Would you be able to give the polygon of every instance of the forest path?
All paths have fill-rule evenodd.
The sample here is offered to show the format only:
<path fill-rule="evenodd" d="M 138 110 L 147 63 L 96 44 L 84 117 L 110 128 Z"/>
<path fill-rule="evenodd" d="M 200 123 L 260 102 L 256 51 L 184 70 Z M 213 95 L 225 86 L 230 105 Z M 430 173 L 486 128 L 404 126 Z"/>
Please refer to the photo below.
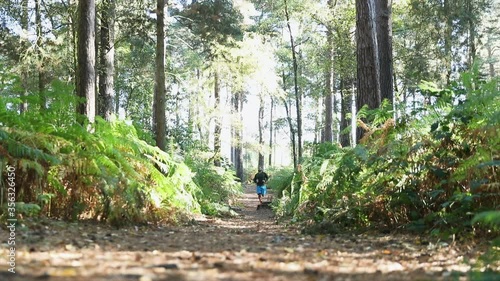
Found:
<path fill-rule="evenodd" d="M 401 235 L 361 234 L 305 235 L 291 228 L 276 224 L 270 209 L 255 210 L 258 202 L 253 186 L 247 186 L 244 195 L 239 199 L 240 217 L 224 219 L 211 219 L 201 218 L 187 225 L 172 227 L 131 227 L 118 229 L 107 226 L 88 223 L 68 223 L 52 221 L 42 222 L 16 232 L 16 274 L 8 272 L 8 256 L 7 243 L 0 249 L 0 280 L 28 281 L 33 280 L 135 280 L 142 281 L 165 280 L 198 280 L 202 281 L 219 280 L 316 280 L 320 281 L 333 280 L 468 280 L 466 272 L 471 268 L 463 260 L 479 255 L 471 244 L 468 248 L 423 242 L 414 237 Z M 5 241 L 8 234 L 3 227 L 0 236 Z"/>

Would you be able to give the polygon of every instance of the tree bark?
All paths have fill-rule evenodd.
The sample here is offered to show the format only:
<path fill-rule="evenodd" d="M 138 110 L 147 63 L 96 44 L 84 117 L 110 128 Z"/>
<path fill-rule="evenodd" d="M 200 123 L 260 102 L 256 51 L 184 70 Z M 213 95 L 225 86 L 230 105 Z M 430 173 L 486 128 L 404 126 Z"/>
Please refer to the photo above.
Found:
<path fill-rule="evenodd" d="M 379 82 L 380 86 L 381 100 L 387 99 L 391 103 L 393 103 L 394 96 L 393 81 L 393 66 L 392 43 L 392 0 L 377 0 L 376 2 L 377 22 L 377 43 L 379 66 Z"/>
<path fill-rule="evenodd" d="M 244 102 L 243 93 L 242 91 L 238 91 L 237 95 L 239 104 L 238 115 L 240 123 L 236 131 L 236 137 L 238 141 L 238 142 L 235 149 L 236 171 L 236 175 L 243 181 L 244 180 L 243 159 L 243 141 L 242 143 L 243 129 L 242 125 L 243 123 L 243 114 L 242 114 Z"/>
<path fill-rule="evenodd" d="M 153 128 L 155 135 L 156 144 L 161 150 L 165 150 L 166 146 L 166 97 L 165 82 L 166 84 L 165 75 L 165 46 L 164 42 L 165 38 L 164 12 L 165 6 L 165 0 L 157 0 L 157 5 L 156 14 L 157 18 L 156 23 L 156 58 L 155 81 L 155 89 L 153 105 Z"/>
<path fill-rule="evenodd" d="M 298 165 L 297 152 L 296 145 L 296 141 L 295 136 L 296 132 L 295 132 L 293 124 L 290 110 L 287 101 L 283 98 L 282 97 L 282 101 L 285 107 L 287 119 L 287 122 L 289 126 L 290 135 L 290 139 L 292 148 L 292 156 L 293 162 L 295 169 Z M 283 70 L 282 76 L 283 90 L 286 91 L 286 77 L 284 72 Z"/>
<path fill-rule="evenodd" d="M 260 93 L 259 98 L 259 107 L 258 116 L 259 146 L 258 167 L 260 169 L 264 169 L 264 167 L 265 163 L 263 150 L 264 146 L 264 119 L 263 121 L 264 115 L 264 100 L 263 95 L 264 94 Z"/>
<path fill-rule="evenodd" d="M 471 3 L 471 0 L 467 0 L 467 11 L 470 16 L 468 16 L 469 30 L 469 36 L 468 41 L 469 39 L 468 58 L 468 64 L 469 70 L 473 65 L 475 61 L 477 49 L 476 51 L 476 25 L 472 15 L 474 11 L 473 3 Z"/>
<path fill-rule="evenodd" d="M 378 72 L 379 68 L 377 63 L 376 40 L 374 32 L 375 28 L 374 14 L 371 9 L 375 6 L 370 4 L 372 0 L 356 0 L 356 31 L 357 53 L 357 92 L 356 103 L 357 113 L 363 106 L 367 105 L 369 109 L 374 109 L 380 107 L 381 99 L 379 85 Z M 364 133 L 363 129 L 358 126 L 356 137 L 357 142 L 363 137 Z"/>
<path fill-rule="evenodd" d="M 28 71 L 25 66 L 22 66 L 21 81 L 23 89 L 23 93 L 21 93 L 20 98 L 21 102 L 19 108 L 20 114 L 22 114 L 28 110 L 28 104 L 26 100 L 28 93 Z M 28 33 L 29 27 L 28 0 L 23 0 L 21 6 L 22 9 L 21 14 L 21 27 L 24 32 Z M 27 40 L 23 40 L 22 45 L 22 51 L 23 53 L 27 50 L 29 46 L 28 47 L 29 42 Z M 19 62 L 21 66 L 22 60 L 22 56 L 20 56 L 20 60 Z"/>
<path fill-rule="evenodd" d="M 215 70 L 214 75 L 214 93 L 215 103 L 214 110 L 216 115 L 215 119 L 214 140 L 214 165 L 220 168 L 221 164 L 221 134 L 222 130 L 221 123 L 221 105 L 220 90 L 220 86 L 219 75 L 217 70 Z"/>
<path fill-rule="evenodd" d="M 451 80 L 452 66 L 452 47 L 453 25 L 453 20 L 451 14 L 451 5 L 450 0 L 443 0 L 443 5 L 445 21 L 444 49 L 445 54 L 444 55 L 444 64 L 446 68 L 446 84 L 449 85 Z"/>
<path fill-rule="evenodd" d="M 303 151 L 302 144 L 302 96 L 299 90 L 298 83 L 298 65 L 293 34 L 291 28 L 287 2 L 288 1 L 284 0 L 285 18 L 286 16 L 287 27 L 289 32 L 291 48 L 293 64 L 294 84 L 295 100 L 296 104 L 297 124 L 297 164 L 301 164 Z M 297 165 L 294 166 L 297 167 Z"/>
<path fill-rule="evenodd" d="M 314 138 L 313 142 L 314 144 L 321 143 L 319 142 L 323 143 L 325 142 L 324 138 L 325 132 L 323 117 L 325 112 L 324 107 L 324 98 L 322 99 L 319 97 L 314 99 L 315 116 L 314 121 L 315 125 L 314 126 Z"/>
<path fill-rule="evenodd" d="M 40 0 L 35 0 L 35 12 L 36 34 L 37 39 L 36 42 L 36 46 L 38 62 L 38 68 L 37 66 L 38 74 L 38 89 L 40 100 L 40 108 L 43 112 L 46 109 L 47 103 L 46 97 L 44 91 L 44 78 L 45 74 L 44 73 L 44 60 L 43 55 L 41 50 L 42 46 L 42 41 L 43 37 L 42 30 L 43 29 L 41 19 Z"/>
<path fill-rule="evenodd" d="M 494 62 L 494 58 L 493 56 L 495 51 L 494 47 L 490 44 L 488 44 L 487 47 L 488 56 L 489 72 L 490 78 L 492 78 L 493 79 L 496 75 Z"/>
<path fill-rule="evenodd" d="M 352 96 L 348 92 L 346 88 L 346 82 L 342 78 L 340 84 L 341 103 L 341 107 L 340 134 L 340 143 L 342 147 L 349 147 L 351 144 L 351 133 L 341 133 L 346 129 L 351 126 L 348 118 L 347 120 L 347 114 L 352 112 Z"/>
<path fill-rule="evenodd" d="M 271 97 L 270 120 L 269 133 L 269 146 L 268 163 L 268 167 L 271 167 L 272 165 L 273 144 L 273 124 L 274 120 L 273 119 L 274 103 L 274 99 L 275 98 Z"/>
<path fill-rule="evenodd" d="M 77 43 L 78 48 L 77 53 L 77 63 L 76 88 L 77 96 L 83 100 L 77 105 L 77 114 L 85 115 L 90 123 L 93 123 L 95 119 L 95 0 L 78 1 L 78 28 L 77 32 L 78 36 Z M 80 124 L 84 124 L 84 120 L 80 120 Z"/>
<path fill-rule="evenodd" d="M 100 48 L 99 87 L 98 110 L 98 115 L 109 121 L 114 111 L 115 94 L 114 91 L 114 20 L 115 0 L 103 0 L 102 5 L 100 36 Z"/>
<path fill-rule="evenodd" d="M 330 63 L 325 73 L 325 77 L 326 81 L 325 90 L 324 106 L 325 114 L 325 123 L 324 127 L 323 132 L 322 142 L 326 143 L 327 142 L 333 142 L 333 100 L 332 85 L 331 87 L 332 81 L 332 75 L 331 66 Z"/>
<path fill-rule="evenodd" d="M 232 127 L 233 135 L 232 147 L 233 153 L 233 159 L 232 159 L 236 173 L 236 175 L 242 182 L 244 176 L 243 171 L 242 148 L 242 110 L 243 102 L 242 91 L 238 90 L 235 94 L 233 98 L 233 111 L 238 121 L 234 122 Z"/>
<path fill-rule="evenodd" d="M 324 101 L 325 117 L 325 121 L 322 138 L 322 142 L 333 142 L 333 115 L 334 111 L 333 106 L 333 62 L 334 58 L 333 41 L 333 32 L 332 28 L 329 24 L 327 27 L 327 48 L 326 55 L 325 78 L 325 90 Z M 327 3 L 329 11 L 333 14 L 333 8 L 335 4 L 330 0 Z"/>

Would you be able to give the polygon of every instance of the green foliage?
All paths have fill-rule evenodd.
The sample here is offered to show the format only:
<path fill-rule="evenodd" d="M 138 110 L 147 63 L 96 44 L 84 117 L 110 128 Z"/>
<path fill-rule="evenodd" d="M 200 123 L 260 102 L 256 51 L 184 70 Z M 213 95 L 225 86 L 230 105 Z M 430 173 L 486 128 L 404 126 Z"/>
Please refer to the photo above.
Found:
<path fill-rule="evenodd" d="M 216 167 L 211 164 L 210 153 L 205 154 L 200 151 L 192 151 L 186 158 L 185 162 L 191 170 L 196 172 L 193 176 L 193 180 L 200 188 L 197 198 L 199 199 L 202 213 L 209 215 L 220 215 L 235 214 L 228 208 L 228 204 L 238 195 L 242 193 L 242 189 L 241 183 L 238 182 L 233 171 L 224 167 Z"/>
<path fill-rule="evenodd" d="M 75 118 L 66 120 L 66 115 L 61 114 L 62 119 L 57 117 L 58 106 L 55 105 L 44 114 L 27 112 L 20 117 L 15 111 L 4 110 L 0 112 L 3 121 L 0 130 L 0 152 L 6 163 L 16 168 L 17 199 L 21 201 L 19 205 L 26 215 L 42 214 L 67 219 L 94 218 L 120 224 L 132 221 L 137 222 L 173 220 L 176 213 L 184 212 L 195 213 L 201 210 L 196 197 L 201 191 L 192 179 L 194 175 L 185 164 L 173 160 L 170 155 L 140 139 L 135 128 L 120 121 L 108 123 L 98 117 L 90 132 L 74 122 Z M 53 124 L 66 124 L 59 127 Z"/>
<path fill-rule="evenodd" d="M 242 40 L 243 34 L 241 27 L 241 22 L 244 18 L 239 11 L 233 7 L 233 1 L 225 0 L 211 0 L 207 1 L 195 2 L 189 5 L 183 11 L 173 11 L 177 16 L 177 20 L 184 26 L 188 27 L 196 37 L 194 38 L 194 42 L 203 45 L 203 51 L 209 57 L 215 56 L 215 49 L 216 45 L 229 46 L 233 45 L 235 40 Z"/>
<path fill-rule="evenodd" d="M 19 202 L 17 203 L 16 204 L 16 213 L 21 215 L 24 216 L 31 217 L 37 215 L 41 210 L 40 206 L 36 204 L 29 203 L 27 204 L 23 202 Z"/>
<path fill-rule="evenodd" d="M 493 227 L 497 229 L 500 228 L 500 211 L 496 210 L 497 211 L 487 211 L 476 214 L 472 220 L 471 224 L 474 224 L 480 222 L 485 224 L 491 227 Z"/>
<path fill-rule="evenodd" d="M 404 122 L 395 124 L 389 109 L 368 110 L 362 111 L 373 123 L 365 124 L 367 132 L 359 145 L 354 148 L 343 148 L 330 144 L 312 146 L 312 156 L 305 160 L 302 167 L 287 183 L 282 183 L 283 191 L 280 195 L 280 215 L 289 215 L 310 225 L 332 223 L 346 227 L 381 226 L 389 228 L 404 227 L 416 231 L 426 231 L 442 237 L 472 229 L 477 233 L 489 229 L 498 229 L 498 212 L 480 212 L 498 209 L 500 180 L 498 174 L 500 139 L 500 117 L 498 109 L 500 105 L 496 81 L 486 82 L 477 71 L 463 74 L 460 81 L 443 91 L 430 83 L 422 84 L 421 91 L 432 103 L 403 118 Z M 473 227 L 476 221 L 484 222 Z"/>
<path fill-rule="evenodd" d="M 267 184 L 268 188 L 272 189 L 278 200 L 274 200 L 273 204 L 274 204 L 275 213 L 279 216 L 286 216 L 290 215 L 293 211 L 292 204 L 290 203 L 292 199 L 290 193 L 295 173 L 292 168 L 280 168 L 282 169 L 268 171 L 270 178 Z"/>

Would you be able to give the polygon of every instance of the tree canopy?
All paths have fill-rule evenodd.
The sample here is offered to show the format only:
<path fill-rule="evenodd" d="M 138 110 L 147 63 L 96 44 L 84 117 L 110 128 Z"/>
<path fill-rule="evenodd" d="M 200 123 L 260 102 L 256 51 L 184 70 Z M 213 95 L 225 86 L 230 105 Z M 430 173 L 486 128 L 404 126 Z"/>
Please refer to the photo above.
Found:
<path fill-rule="evenodd" d="M 230 214 L 229 204 L 259 167 L 269 171 L 276 198 L 273 207 L 279 217 L 292 219 L 311 229 L 329 229 L 331 225 L 349 228 L 398 228 L 446 237 L 470 231 L 480 236 L 498 232 L 499 186 L 499 39 L 499 1 L 476 0 L 394 1 L 201 0 L 197 1 L 107 0 L 86 1 L 64 0 L 0 0 L 0 163 L 18 170 L 16 202 L 24 203 L 23 216 L 46 216 L 68 219 L 91 218 L 117 224 L 169 220 L 187 213 Z"/>

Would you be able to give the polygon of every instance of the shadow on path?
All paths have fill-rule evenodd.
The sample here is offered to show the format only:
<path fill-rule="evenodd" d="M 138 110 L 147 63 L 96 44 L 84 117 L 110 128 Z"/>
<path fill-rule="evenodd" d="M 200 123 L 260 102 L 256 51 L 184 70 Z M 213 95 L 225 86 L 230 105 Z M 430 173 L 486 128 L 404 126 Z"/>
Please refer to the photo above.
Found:
<path fill-rule="evenodd" d="M 432 249 L 416 241 L 414 236 L 340 233 L 325 235 L 305 235 L 293 229 L 277 224 L 271 210 L 265 208 L 257 210 L 258 200 L 254 186 L 246 185 L 243 194 L 237 204 L 239 216 L 223 219 L 206 217 L 181 226 L 112 228 L 106 225 L 80 222 L 72 223 L 53 221 L 40 223 L 17 233 L 16 242 L 16 274 L 7 271 L 9 249 L 5 247 L 0 248 L 0 280 L 26 281 L 43 280 L 54 281 L 115 280 L 154 281 L 171 280 L 234 281 L 293 281 L 312 280 L 316 281 L 339 280 L 363 281 L 388 280 L 468 280 L 466 273 L 471 267 L 462 261 L 472 258 L 473 252 L 449 246 Z"/>

